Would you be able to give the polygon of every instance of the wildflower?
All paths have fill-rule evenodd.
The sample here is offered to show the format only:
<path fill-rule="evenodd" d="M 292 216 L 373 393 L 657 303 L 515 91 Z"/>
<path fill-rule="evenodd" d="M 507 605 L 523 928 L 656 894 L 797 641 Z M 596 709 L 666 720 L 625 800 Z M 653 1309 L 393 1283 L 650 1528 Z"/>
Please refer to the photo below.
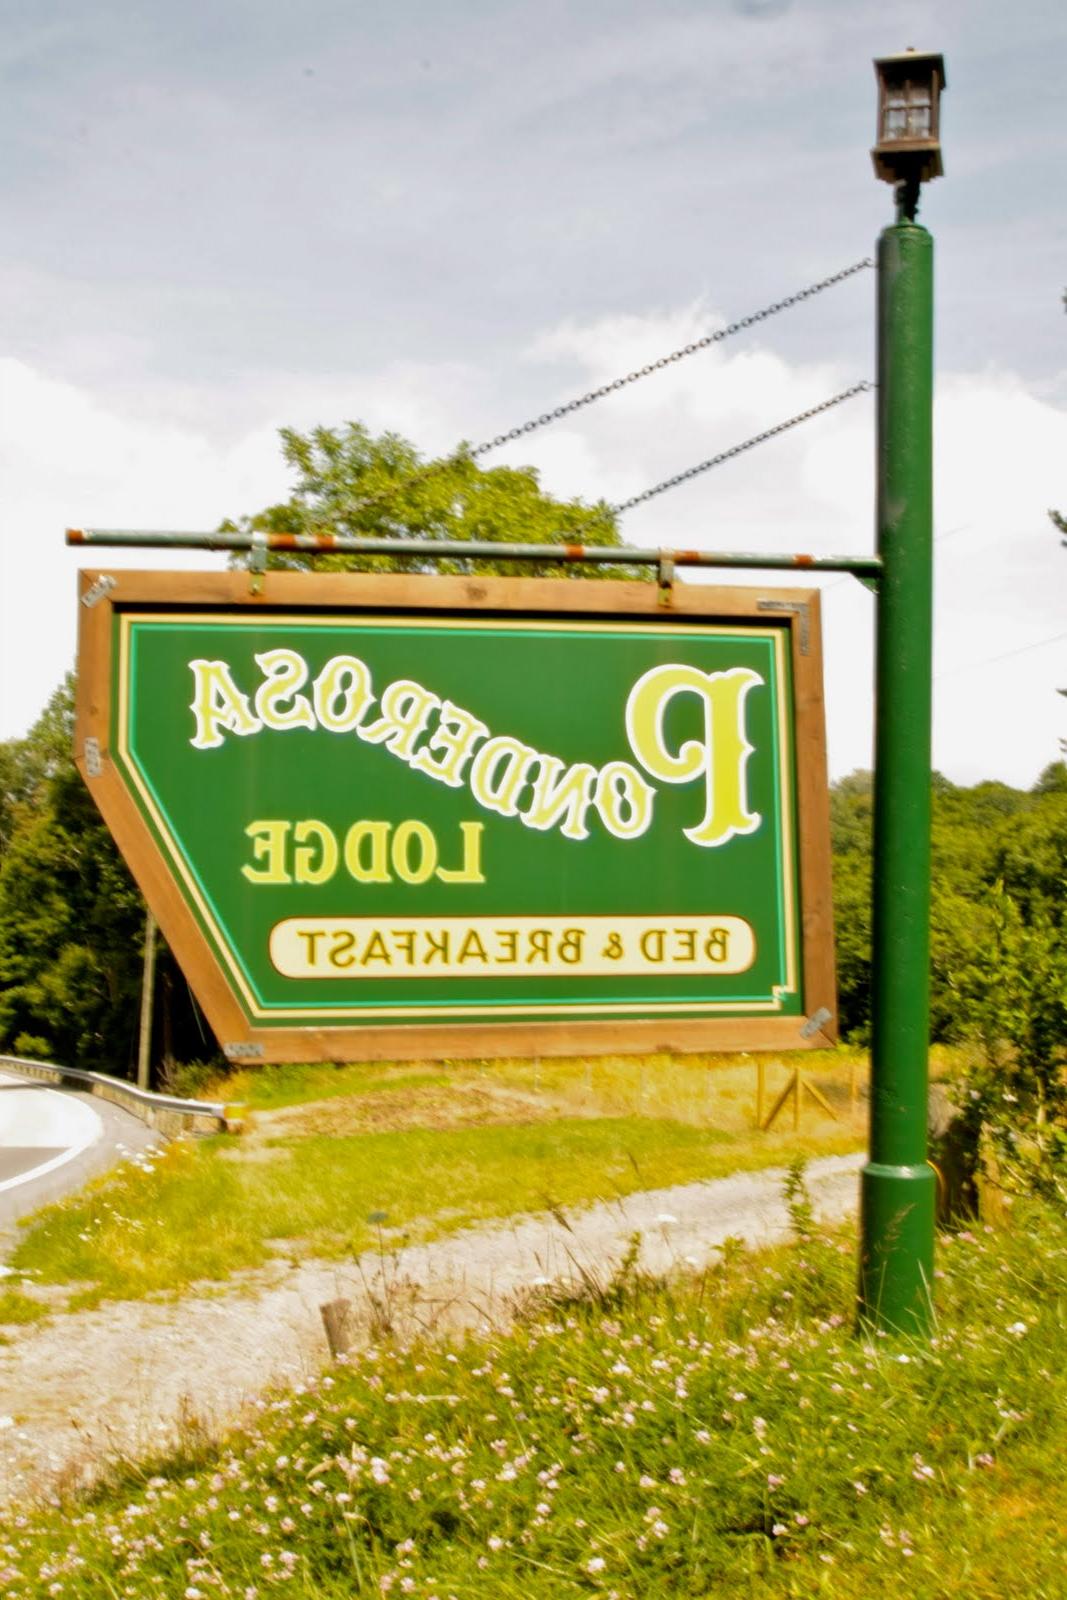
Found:
<path fill-rule="evenodd" d="M 671 1482 L 677 1485 L 684 1485 L 686 1481 L 684 1472 L 678 1467 L 672 1467 L 669 1472 L 668 1476 Z"/>
<path fill-rule="evenodd" d="M 783 1476 L 775 1474 L 768 1474 L 767 1479 L 767 1486 L 771 1489 L 775 1489 L 781 1486 L 785 1481 Z"/>
<path fill-rule="evenodd" d="M 780 1537 L 788 1533 L 787 1525 L 777 1522 L 772 1525 L 772 1536 L 776 1537 Z"/>
<path fill-rule="evenodd" d="M 1022 1321 L 1016 1321 L 1007 1328 L 1008 1332 L 1019 1337 L 1026 1335 L 1028 1331 L 1028 1325 Z"/>
<path fill-rule="evenodd" d="M 487 1545 L 489 1549 L 495 1553 L 500 1551 L 503 1547 L 504 1541 L 499 1535 L 490 1535 L 487 1539 Z"/>
<path fill-rule="evenodd" d="M 640 1476 L 639 1483 L 639 1487 L 647 1491 L 654 1489 L 657 1485 L 657 1480 L 647 1473 Z"/>
<path fill-rule="evenodd" d="M 866 1485 L 861 1481 L 857 1480 L 852 1483 L 858 1497 L 866 1495 L 868 1491 Z"/>
<path fill-rule="evenodd" d="M 594 1556 L 586 1564 L 586 1569 L 591 1575 L 603 1571 L 606 1565 L 605 1558 L 598 1556 Z"/>

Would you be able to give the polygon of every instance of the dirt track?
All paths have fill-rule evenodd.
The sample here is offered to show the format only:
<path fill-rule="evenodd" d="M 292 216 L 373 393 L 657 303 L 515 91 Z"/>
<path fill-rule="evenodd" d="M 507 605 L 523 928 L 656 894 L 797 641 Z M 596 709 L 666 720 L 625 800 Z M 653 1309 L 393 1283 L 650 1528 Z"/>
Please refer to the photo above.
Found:
<path fill-rule="evenodd" d="M 636 1231 L 641 1234 L 641 1263 L 651 1270 L 704 1265 L 730 1235 L 757 1246 L 781 1238 L 787 1226 L 780 1169 L 647 1192 L 571 1214 L 515 1218 L 507 1225 L 462 1231 L 437 1242 L 339 1264 L 314 1261 L 247 1274 L 229 1286 L 166 1304 L 127 1302 L 54 1318 L 49 1324 L 21 1331 L 0 1353 L 0 1503 L 34 1500 L 91 1479 L 102 1460 L 153 1454 L 189 1429 L 220 1429 L 270 1383 L 298 1381 L 328 1359 L 319 1307 L 337 1296 L 352 1300 L 367 1338 L 384 1316 L 402 1336 L 417 1330 L 501 1325 L 524 1290 L 550 1280 L 575 1278 L 583 1271 L 609 1276 Z M 806 1171 L 809 1189 L 820 1216 L 838 1218 L 855 1209 L 861 1155 L 814 1160 Z"/>

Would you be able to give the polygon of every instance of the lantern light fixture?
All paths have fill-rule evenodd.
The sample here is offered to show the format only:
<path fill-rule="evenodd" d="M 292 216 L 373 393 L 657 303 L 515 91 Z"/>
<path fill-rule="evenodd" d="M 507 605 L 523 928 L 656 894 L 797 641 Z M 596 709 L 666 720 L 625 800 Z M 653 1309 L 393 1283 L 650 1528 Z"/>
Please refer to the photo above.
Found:
<path fill-rule="evenodd" d="M 874 65 L 879 87 L 877 141 L 871 153 L 877 177 L 902 187 L 898 190 L 906 216 L 914 217 L 920 184 L 943 175 L 940 139 L 940 94 L 946 85 L 944 59 L 940 53 L 923 53 L 911 49 L 901 54 L 875 59 Z"/>

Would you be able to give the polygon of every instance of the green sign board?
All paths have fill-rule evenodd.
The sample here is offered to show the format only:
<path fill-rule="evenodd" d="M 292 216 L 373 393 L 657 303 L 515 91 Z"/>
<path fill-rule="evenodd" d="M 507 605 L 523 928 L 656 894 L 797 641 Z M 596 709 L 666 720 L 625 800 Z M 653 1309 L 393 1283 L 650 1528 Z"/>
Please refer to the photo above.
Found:
<path fill-rule="evenodd" d="M 91 683 L 108 692 L 95 792 L 231 1056 L 345 1057 L 630 1047 L 656 1042 L 682 1048 L 826 1038 L 827 954 L 812 946 L 812 924 L 826 919 L 825 893 L 812 877 L 810 797 L 796 709 L 815 636 L 811 599 L 759 608 L 747 591 L 678 590 L 688 603 L 663 612 L 642 584 L 478 580 L 479 604 L 464 603 L 464 580 L 270 575 L 256 596 L 242 575 L 213 575 L 223 601 L 197 603 L 197 581 L 171 575 L 166 605 L 122 574 L 128 597 L 113 589 L 90 627 Z"/>

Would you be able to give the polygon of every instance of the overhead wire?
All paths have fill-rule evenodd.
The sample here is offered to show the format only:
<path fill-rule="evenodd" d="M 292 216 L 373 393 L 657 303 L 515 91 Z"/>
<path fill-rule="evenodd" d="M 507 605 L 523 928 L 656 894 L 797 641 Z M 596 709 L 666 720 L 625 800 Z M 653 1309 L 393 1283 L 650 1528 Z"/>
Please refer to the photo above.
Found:
<path fill-rule="evenodd" d="M 965 663 L 947 669 L 935 675 L 934 682 L 963 671 L 976 671 L 990 665 L 1022 655 L 1060 641 L 1067 639 L 1067 631 L 983 659 L 975 663 Z"/>
<path fill-rule="evenodd" d="M 448 455 L 430 463 L 352 506 L 353 513 L 374 509 L 452 467 L 477 458 L 521 438 L 756 325 L 839 284 L 876 263 L 868 256 L 829 276 L 722 327 L 659 358 L 471 447 L 461 446 Z M 718 455 L 613 510 L 615 514 L 678 483 L 723 462 L 872 385 L 860 383 L 851 390 Z M 591 520 L 603 521 L 603 512 Z"/>

